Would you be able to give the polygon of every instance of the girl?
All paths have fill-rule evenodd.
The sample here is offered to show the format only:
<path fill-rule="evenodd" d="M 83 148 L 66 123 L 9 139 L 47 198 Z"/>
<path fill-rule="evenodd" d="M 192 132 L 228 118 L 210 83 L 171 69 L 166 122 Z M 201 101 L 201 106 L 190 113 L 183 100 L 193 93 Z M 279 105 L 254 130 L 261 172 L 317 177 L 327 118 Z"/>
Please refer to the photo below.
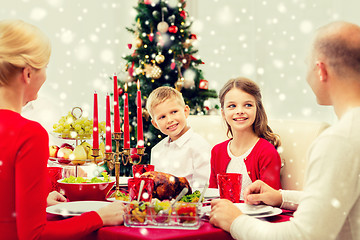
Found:
<path fill-rule="evenodd" d="M 236 78 L 228 81 L 220 91 L 219 96 L 222 116 L 226 123 L 228 128 L 227 132 L 232 138 L 214 146 L 211 153 L 211 171 L 209 187 L 213 188 L 217 188 L 217 174 L 222 173 L 242 173 L 242 191 L 255 180 L 260 179 L 276 189 L 281 188 L 280 177 L 281 160 L 276 148 L 281 144 L 278 135 L 274 134 L 271 129 L 267 124 L 267 117 L 261 99 L 261 95 L 259 87 L 251 80 L 244 78 Z"/>
<path fill-rule="evenodd" d="M 104 225 L 113 225 L 122 224 L 123 220 L 124 205 L 116 203 L 110 204 L 96 211 L 87 212 L 79 216 L 59 221 L 46 222 L 46 205 L 64 201 L 58 192 L 48 195 L 48 185 L 47 162 L 49 157 L 48 142 L 48 135 L 46 131 L 39 123 L 23 118 L 20 114 L 22 107 L 28 102 L 36 99 L 38 91 L 46 79 L 46 67 L 49 61 L 51 49 L 49 40 L 39 29 L 34 26 L 19 20 L 0 21 L 0 191 L 1 195 L 0 202 L 0 231 L 1 239 L 78 239 L 86 236 Z"/>

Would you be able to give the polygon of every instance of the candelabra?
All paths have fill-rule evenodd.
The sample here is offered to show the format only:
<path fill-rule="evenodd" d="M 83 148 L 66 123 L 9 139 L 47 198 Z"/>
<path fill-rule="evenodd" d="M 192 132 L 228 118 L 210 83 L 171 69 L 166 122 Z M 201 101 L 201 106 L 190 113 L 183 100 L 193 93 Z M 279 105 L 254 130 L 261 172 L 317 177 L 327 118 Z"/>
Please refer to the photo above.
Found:
<path fill-rule="evenodd" d="M 120 191 L 119 188 L 120 168 L 120 158 L 124 165 L 127 165 L 130 160 L 131 162 L 130 149 L 123 149 L 123 151 L 120 151 L 120 143 L 122 139 L 121 136 L 121 132 L 116 132 L 114 133 L 113 134 L 113 138 L 115 141 L 115 152 L 106 152 L 105 155 L 105 161 L 110 171 L 111 171 L 115 168 L 116 188 L 115 192 L 115 196 Z"/>
<path fill-rule="evenodd" d="M 120 152 L 120 144 L 122 140 L 121 136 L 121 132 L 116 132 L 112 134 L 115 141 L 115 152 L 105 152 L 105 161 L 109 170 L 111 171 L 115 168 L 116 187 L 114 196 L 121 190 L 119 190 L 120 168 L 120 158 L 122 162 L 125 167 L 129 162 L 132 164 L 140 164 L 142 160 L 142 158 L 145 153 L 145 148 L 143 147 L 137 147 L 137 154 L 139 157 L 139 161 L 135 162 L 132 160 L 131 155 L 130 148 L 123 148 L 122 152 L 121 150 Z"/>

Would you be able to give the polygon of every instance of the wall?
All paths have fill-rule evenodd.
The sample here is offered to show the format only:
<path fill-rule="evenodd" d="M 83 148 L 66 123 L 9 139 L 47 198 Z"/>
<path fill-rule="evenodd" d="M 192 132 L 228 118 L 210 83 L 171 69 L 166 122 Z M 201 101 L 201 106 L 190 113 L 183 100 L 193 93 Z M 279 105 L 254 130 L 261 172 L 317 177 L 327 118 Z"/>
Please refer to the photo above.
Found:
<path fill-rule="evenodd" d="M 355 0 L 336 1 L 320 0 L 270 0 L 189 0 L 187 8 L 195 21 L 192 29 L 199 39 L 196 44 L 200 56 L 205 63 L 202 68 L 211 88 L 219 89 L 230 78 L 238 76 L 246 76 L 258 82 L 262 89 L 266 109 L 270 118 L 280 118 L 321 120 L 333 122 L 335 118 L 330 108 L 317 106 L 315 99 L 305 80 L 305 63 L 307 44 L 311 37 L 311 33 L 319 26 L 334 20 L 348 20 L 360 24 L 360 19 L 356 10 L 360 8 L 360 2 Z M 99 93 L 100 105 L 100 113 L 104 114 L 106 93 L 112 91 L 110 77 L 115 71 L 121 76 L 124 63 L 120 56 L 130 53 L 127 44 L 133 42 L 133 36 L 124 29 L 134 23 L 136 0 L 108 0 L 96 1 L 76 0 L 72 1 L 58 0 L 13 0 L 1 2 L 0 18 L 21 18 L 38 26 L 50 37 L 53 47 L 52 59 L 48 67 L 48 79 L 41 91 L 39 100 L 53 108 L 51 123 L 75 106 L 80 106 L 91 116 L 92 100 L 94 89 Z"/>

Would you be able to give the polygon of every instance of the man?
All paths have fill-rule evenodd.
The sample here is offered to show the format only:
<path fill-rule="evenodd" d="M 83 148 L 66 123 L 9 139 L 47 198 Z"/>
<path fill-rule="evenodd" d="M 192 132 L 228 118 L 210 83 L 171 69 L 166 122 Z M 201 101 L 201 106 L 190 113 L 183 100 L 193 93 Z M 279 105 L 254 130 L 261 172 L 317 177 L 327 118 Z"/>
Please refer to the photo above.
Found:
<path fill-rule="evenodd" d="M 213 200 L 210 218 L 211 223 L 228 231 L 237 239 L 347 239 L 360 239 L 360 98 L 360 27 L 354 24 L 343 22 L 334 22 L 319 29 L 313 42 L 312 52 L 308 61 L 308 69 L 307 80 L 317 98 L 317 102 L 321 105 L 332 105 L 339 121 L 320 135 L 311 146 L 308 153 L 309 162 L 303 192 L 291 191 L 277 191 L 260 181 L 254 182 L 245 192 L 245 202 L 252 204 L 264 203 L 285 208 L 296 209 L 294 216 L 290 221 L 281 223 L 271 223 L 259 220 L 241 213 L 229 200 Z"/>

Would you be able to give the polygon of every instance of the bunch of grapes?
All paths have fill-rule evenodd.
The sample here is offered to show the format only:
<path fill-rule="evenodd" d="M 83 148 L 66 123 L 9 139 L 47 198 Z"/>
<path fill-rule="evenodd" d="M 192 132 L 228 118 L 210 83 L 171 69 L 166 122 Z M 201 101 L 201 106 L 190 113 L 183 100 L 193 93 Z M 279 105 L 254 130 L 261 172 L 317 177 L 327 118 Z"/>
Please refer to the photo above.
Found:
<path fill-rule="evenodd" d="M 72 112 L 68 112 L 67 116 L 62 116 L 58 122 L 58 123 L 54 124 L 53 127 L 53 131 L 60 134 L 62 138 L 74 138 L 87 139 L 91 138 L 91 137 L 93 130 L 93 120 L 90 120 L 86 117 L 77 118 L 73 116 Z M 99 122 L 99 132 L 101 136 L 105 131 L 105 122 L 103 121 L 104 122 Z"/>

